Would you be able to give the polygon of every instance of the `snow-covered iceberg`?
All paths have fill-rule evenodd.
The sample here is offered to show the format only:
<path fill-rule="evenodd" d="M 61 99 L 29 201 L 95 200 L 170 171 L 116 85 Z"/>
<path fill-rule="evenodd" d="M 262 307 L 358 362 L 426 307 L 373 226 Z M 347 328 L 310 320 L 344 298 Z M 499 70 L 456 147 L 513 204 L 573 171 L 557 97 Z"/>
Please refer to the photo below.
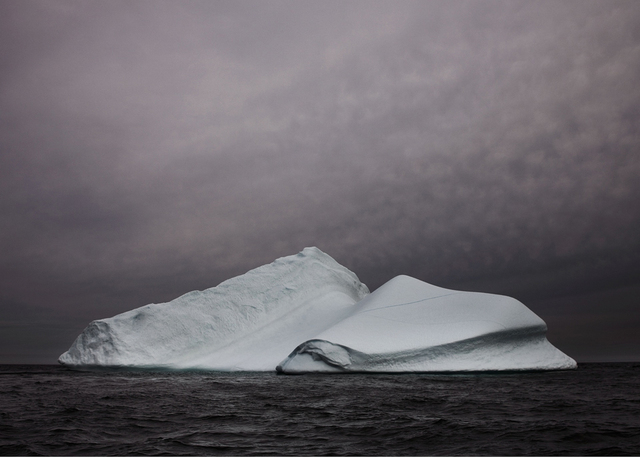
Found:
<path fill-rule="evenodd" d="M 282 258 L 206 290 L 191 292 L 167 303 L 148 305 L 113 317 L 92 322 L 59 359 L 62 364 L 76 368 L 105 367 L 126 367 L 130 368 L 271 371 L 286 373 L 329 372 L 405 372 L 575 369 L 575 362 L 546 341 L 546 324 L 521 303 L 508 297 L 443 289 L 406 276 L 398 276 L 370 294 L 356 275 L 316 248 L 306 248 L 299 254 Z"/>

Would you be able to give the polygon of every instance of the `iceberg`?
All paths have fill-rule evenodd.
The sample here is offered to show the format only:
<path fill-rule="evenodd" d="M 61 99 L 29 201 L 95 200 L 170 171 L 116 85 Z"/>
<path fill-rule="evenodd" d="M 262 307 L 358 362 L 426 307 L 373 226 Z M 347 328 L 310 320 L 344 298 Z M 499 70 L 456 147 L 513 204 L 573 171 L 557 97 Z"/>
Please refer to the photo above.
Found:
<path fill-rule="evenodd" d="M 569 369 L 577 367 L 575 361 L 550 344 L 546 338 L 546 324 L 523 304 L 512 298 L 489 294 L 447 290 L 407 276 L 395 277 L 372 293 L 353 273 L 317 248 L 306 248 L 299 254 L 282 258 L 206 290 L 191 292 L 167 303 L 147 305 L 112 317 L 91 322 L 58 361 L 71 368 L 116 368 L 229 371 L 276 371 L 283 374 L 361 372 L 442 372 Z"/>

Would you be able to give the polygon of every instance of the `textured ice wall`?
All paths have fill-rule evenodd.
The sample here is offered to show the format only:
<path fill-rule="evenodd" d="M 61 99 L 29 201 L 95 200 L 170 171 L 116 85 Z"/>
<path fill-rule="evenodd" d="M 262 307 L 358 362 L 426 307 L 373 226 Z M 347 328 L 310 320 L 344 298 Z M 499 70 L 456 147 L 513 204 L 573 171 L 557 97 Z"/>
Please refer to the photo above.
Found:
<path fill-rule="evenodd" d="M 73 367 L 120 367 L 221 370 L 271 370 L 299 344 L 341 320 L 353 305 L 369 293 L 367 287 L 359 281 L 356 275 L 316 248 L 306 248 L 299 254 L 282 258 L 206 290 L 190 292 L 170 302 L 145 306 L 108 318 L 92 322 L 75 341 L 69 350 L 59 357 L 60 363 Z"/>

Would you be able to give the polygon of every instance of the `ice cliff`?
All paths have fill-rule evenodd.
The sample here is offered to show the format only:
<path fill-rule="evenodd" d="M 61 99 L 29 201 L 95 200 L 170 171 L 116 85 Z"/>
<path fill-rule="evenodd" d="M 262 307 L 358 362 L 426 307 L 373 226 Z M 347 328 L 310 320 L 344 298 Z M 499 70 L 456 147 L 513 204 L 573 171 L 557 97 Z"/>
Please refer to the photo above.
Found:
<path fill-rule="evenodd" d="M 106 367 L 126 367 L 130 368 L 270 371 L 276 369 L 284 373 L 327 372 L 413 372 L 508 370 L 538 370 L 575 368 L 575 362 L 546 341 L 546 324 L 521 303 L 508 297 L 443 289 L 406 276 L 398 276 L 370 294 L 356 275 L 316 248 L 306 248 L 299 254 L 282 258 L 206 290 L 191 292 L 167 303 L 149 305 L 91 323 L 59 359 L 60 363 L 75 368 Z"/>

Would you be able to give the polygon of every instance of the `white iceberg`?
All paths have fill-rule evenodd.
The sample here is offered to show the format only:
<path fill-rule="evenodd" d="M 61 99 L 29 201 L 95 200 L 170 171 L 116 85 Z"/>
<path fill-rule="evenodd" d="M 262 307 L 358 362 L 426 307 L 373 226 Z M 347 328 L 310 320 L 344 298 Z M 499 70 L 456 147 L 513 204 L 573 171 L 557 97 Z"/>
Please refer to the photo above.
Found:
<path fill-rule="evenodd" d="M 167 303 L 148 305 L 113 317 L 92 322 L 59 359 L 60 363 L 75 368 L 108 367 L 234 371 L 276 371 L 284 373 L 328 372 L 405 372 L 539 370 L 575 368 L 577 363 L 547 342 L 545 323 L 521 303 L 508 297 L 443 289 L 406 276 L 396 277 L 371 294 L 353 273 L 316 248 L 306 248 L 299 254 L 282 258 L 206 290 L 191 292 Z"/>

